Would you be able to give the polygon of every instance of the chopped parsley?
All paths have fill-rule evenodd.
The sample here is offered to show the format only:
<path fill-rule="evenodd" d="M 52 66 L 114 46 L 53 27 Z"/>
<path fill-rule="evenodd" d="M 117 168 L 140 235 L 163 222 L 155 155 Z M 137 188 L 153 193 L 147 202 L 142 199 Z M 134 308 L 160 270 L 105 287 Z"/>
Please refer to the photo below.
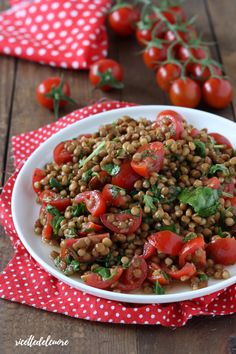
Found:
<path fill-rule="evenodd" d="M 204 143 L 202 141 L 198 140 L 194 140 L 193 143 L 194 143 L 196 148 L 195 149 L 195 155 L 197 155 L 204 158 L 205 156 L 206 158 L 206 147 Z"/>
<path fill-rule="evenodd" d="M 52 188 L 56 188 L 58 191 L 59 189 L 59 191 L 64 189 L 64 187 L 56 178 L 52 177 L 51 179 L 50 177 L 49 184 Z"/>
<path fill-rule="evenodd" d="M 186 243 L 191 240 L 197 237 L 197 235 L 196 234 L 192 232 L 193 233 L 190 233 L 186 236 L 183 238 L 183 242 Z"/>
<path fill-rule="evenodd" d="M 71 207 L 71 213 L 72 217 L 76 217 L 81 215 L 85 215 L 84 214 L 86 210 L 86 207 L 84 203 L 82 202 L 78 204 Z"/>
<path fill-rule="evenodd" d="M 102 141 L 95 149 L 87 158 L 80 160 L 79 165 L 80 169 L 82 167 L 88 162 L 92 159 L 93 159 L 94 156 L 97 156 L 104 147 L 106 143 L 105 141 Z"/>
<path fill-rule="evenodd" d="M 109 175 L 114 176 L 118 174 L 120 170 L 120 166 L 113 163 L 109 163 L 107 164 L 102 166 L 102 170 L 106 171 Z"/>
<path fill-rule="evenodd" d="M 51 222 L 51 225 L 53 229 L 53 234 L 56 236 L 58 234 L 60 227 L 60 223 L 64 220 L 64 216 L 61 215 L 58 209 L 50 205 L 47 205 L 46 208 L 47 212 L 49 212 L 52 216 L 53 214 L 53 218 Z"/>
<path fill-rule="evenodd" d="M 209 169 L 208 172 L 208 176 L 212 176 L 216 174 L 218 172 L 222 172 L 227 175 L 229 174 L 229 171 L 227 167 L 223 164 L 214 164 L 216 165 L 212 165 Z"/>
<path fill-rule="evenodd" d="M 165 289 L 160 285 L 159 281 L 155 281 L 153 288 L 154 293 L 160 295 L 166 294 L 165 293 Z"/>
<path fill-rule="evenodd" d="M 111 279 L 114 275 L 115 274 L 111 275 L 110 269 L 103 267 L 97 267 L 97 268 L 93 270 L 93 272 L 99 274 L 102 278 L 102 279 L 106 280 Z"/>
<path fill-rule="evenodd" d="M 87 182 L 92 178 L 90 177 L 96 176 L 100 175 L 99 174 L 95 172 L 91 169 L 89 169 L 83 173 L 82 177 L 82 181 Z"/>

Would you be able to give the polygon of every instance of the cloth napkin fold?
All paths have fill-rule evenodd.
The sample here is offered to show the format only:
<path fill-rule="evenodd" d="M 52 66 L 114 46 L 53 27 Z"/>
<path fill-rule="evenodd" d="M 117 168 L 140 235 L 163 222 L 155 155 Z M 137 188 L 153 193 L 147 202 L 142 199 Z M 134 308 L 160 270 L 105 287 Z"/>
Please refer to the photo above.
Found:
<path fill-rule="evenodd" d="M 60 313 L 74 317 L 87 320 L 131 324 L 158 324 L 170 327 L 184 326 L 188 320 L 194 316 L 205 315 L 221 315 L 232 314 L 236 312 L 236 285 L 227 288 L 210 295 L 189 301 L 185 301 L 168 304 L 136 305 L 116 302 L 100 298 L 84 293 L 69 286 L 58 280 L 45 271 L 28 253 L 17 236 L 11 214 L 11 198 L 15 180 L 23 163 L 40 144 L 52 135 L 67 126 L 77 121 L 97 113 L 132 105 L 125 102 L 107 101 L 102 103 L 98 103 L 73 112 L 54 123 L 34 131 L 16 136 L 12 138 L 13 153 L 16 169 L 15 173 L 8 180 L 0 197 L 0 215 L 2 224 L 10 238 L 15 250 L 15 255 L 0 276 L 0 297 L 48 311 Z"/>
<path fill-rule="evenodd" d="M 107 56 L 108 44 L 106 29 L 104 24 L 107 11 L 109 10 L 111 4 L 111 0 L 83 0 L 79 1 L 75 0 L 37 0 L 33 1 L 27 0 L 10 0 L 11 8 L 4 12 L 0 13 L 0 53 L 10 55 L 53 66 L 76 69 L 88 69 L 94 62 Z"/>

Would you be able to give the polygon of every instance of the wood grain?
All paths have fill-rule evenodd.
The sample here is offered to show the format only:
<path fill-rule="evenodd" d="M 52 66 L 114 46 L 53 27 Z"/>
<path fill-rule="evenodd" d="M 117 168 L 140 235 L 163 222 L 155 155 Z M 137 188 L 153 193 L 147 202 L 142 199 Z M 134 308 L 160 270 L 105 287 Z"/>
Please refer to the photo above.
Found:
<path fill-rule="evenodd" d="M 15 340 L 33 335 L 37 338 L 50 336 L 55 339 L 60 338 L 69 340 L 69 346 L 65 348 L 56 347 L 57 354 L 72 353 L 89 354 L 95 352 L 99 354 L 109 353 L 114 354 L 147 354 L 155 352 L 159 354 L 180 354 L 184 353 L 193 354 L 223 354 L 234 353 L 236 333 L 236 315 L 216 318 L 193 318 L 185 327 L 174 330 L 156 326 L 131 326 L 96 323 L 84 321 L 57 314 L 50 313 L 26 306 L 0 300 L 0 321 L 3 325 L 0 334 L 0 352 L 4 354 L 21 353 L 55 353 L 55 348 L 39 348 L 15 347 Z M 88 81 L 87 73 L 69 70 L 61 70 L 12 58 L 0 57 L 0 85 L 2 89 L 0 99 L 0 167 L 6 171 L 5 180 L 13 170 L 10 145 L 7 136 L 11 137 L 16 134 L 38 128 L 55 120 L 54 115 L 38 105 L 33 97 L 33 93 L 37 84 L 48 76 L 64 74 L 72 87 L 73 97 L 81 106 L 104 97 L 136 102 L 142 104 L 164 104 L 169 103 L 167 96 L 160 91 L 156 84 L 153 72 L 145 68 L 140 53 L 140 49 L 133 39 L 121 40 L 110 33 L 110 49 L 109 56 L 119 60 L 125 68 L 125 88 L 122 92 L 116 91 L 105 94 L 98 90 L 94 91 Z M 218 40 L 218 46 L 212 50 L 214 56 L 222 61 L 225 65 L 226 72 L 232 79 L 233 86 L 236 90 L 235 50 L 236 34 L 234 20 L 236 9 L 236 3 L 231 0 L 222 1 L 218 0 L 190 0 L 185 4 L 188 14 L 198 14 L 197 25 L 199 32 L 203 29 L 207 40 Z M 0 228 L 0 269 L 3 269 L 13 252 L 8 238 Z M 217 113 L 234 120 L 234 106 Z M 75 108 L 70 104 L 61 114 L 65 114 Z M 6 8 L 7 1 L 3 0 L 0 4 L 0 9 Z M 232 27 L 232 31 L 228 31 L 228 22 Z M 4 167 L 4 152 L 7 159 Z M 202 105 L 203 109 L 210 110 Z"/>

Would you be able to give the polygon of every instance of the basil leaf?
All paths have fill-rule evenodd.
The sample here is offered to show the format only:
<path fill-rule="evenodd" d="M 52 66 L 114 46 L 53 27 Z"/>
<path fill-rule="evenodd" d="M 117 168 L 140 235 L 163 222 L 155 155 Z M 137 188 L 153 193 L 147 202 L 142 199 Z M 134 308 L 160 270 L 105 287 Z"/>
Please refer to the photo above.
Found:
<path fill-rule="evenodd" d="M 223 172 L 227 175 L 229 174 L 229 170 L 228 169 L 225 165 L 221 164 L 214 164 L 216 165 L 212 165 L 209 169 L 208 172 L 208 176 L 211 176 L 217 173 L 218 172 Z"/>
<path fill-rule="evenodd" d="M 51 226 L 53 227 L 53 233 L 54 235 L 58 235 L 59 230 L 60 228 L 60 224 L 64 219 L 65 218 L 61 215 L 57 215 L 59 216 L 54 216 L 54 217 L 51 222 Z"/>
<path fill-rule="evenodd" d="M 208 187 L 196 187 L 198 188 L 185 189 L 179 194 L 178 199 L 179 199 L 181 203 L 188 204 L 193 207 L 194 211 L 200 216 L 203 217 L 207 217 L 211 215 L 215 214 L 219 206 L 219 191 Z"/>
<path fill-rule="evenodd" d="M 71 261 L 70 265 L 75 273 L 77 271 L 80 270 L 80 263 L 78 261 L 74 260 L 72 260 L 72 263 Z"/>
<path fill-rule="evenodd" d="M 145 205 L 145 206 L 149 207 L 152 211 L 156 211 L 157 209 L 155 205 L 154 206 L 154 201 L 152 197 L 149 195 L 144 195 L 143 200 L 143 201 Z"/>
<path fill-rule="evenodd" d="M 103 267 L 99 267 L 94 270 L 92 271 L 95 273 L 99 274 L 102 278 L 102 279 L 106 280 L 111 278 L 113 276 L 112 274 L 111 276 L 110 269 Z"/>
<path fill-rule="evenodd" d="M 160 295 L 166 294 L 165 293 L 165 289 L 160 285 L 159 281 L 155 281 L 153 288 L 154 293 Z"/>
<path fill-rule="evenodd" d="M 100 175 L 99 174 L 93 171 L 91 170 L 93 169 L 89 169 L 83 173 L 82 177 L 82 181 L 87 182 L 92 178 L 90 177 L 96 176 Z"/>
<path fill-rule="evenodd" d="M 106 171 L 109 175 L 114 176 L 118 174 L 120 170 L 120 166 L 118 165 L 116 165 L 112 163 L 108 163 L 108 164 L 102 166 L 102 170 Z"/>
<path fill-rule="evenodd" d="M 64 189 L 64 187 L 56 178 L 52 177 L 49 181 L 49 185 L 53 188 L 55 188 L 59 190 L 59 191 L 63 189 Z"/>
<path fill-rule="evenodd" d="M 158 228 L 158 231 L 162 231 L 167 230 L 171 231 L 175 233 L 177 232 L 176 227 L 176 225 L 174 224 L 170 225 L 168 225 L 162 226 Z"/>
<path fill-rule="evenodd" d="M 48 211 L 51 215 L 56 216 L 61 216 L 61 215 L 58 209 L 50 205 L 47 205 L 46 207 L 47 213 Z"/>
<path fill-rule="evenodd" d="M 71 207 L 71 211 L 72 217 L 76 217 L 81 215 L 85 215 L 84 214 L 86 210 L 86 207 L 84 203 L 82 202 L 78 204 Z"/>
<path fill-rule="evenodd" d="M 195 155 L 197 155 L 201 157 L 206 157 L 206 147 L 204 143 L 199 140 L 194 140 L 193 143 L 194 143 L 196 148 L 195 149 Z"/>

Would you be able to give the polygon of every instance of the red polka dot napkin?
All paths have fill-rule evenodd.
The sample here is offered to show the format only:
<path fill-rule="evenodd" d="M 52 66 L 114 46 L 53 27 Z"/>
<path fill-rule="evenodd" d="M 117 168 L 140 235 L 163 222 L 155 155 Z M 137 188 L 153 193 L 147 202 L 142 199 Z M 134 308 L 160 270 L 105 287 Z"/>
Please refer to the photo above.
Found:
<path fill-rule="evenodd" d="M 1 221 L 14 246 L 15 255 L 0 276 L 0 297 L 6 299 L 49 311 L 63 314 L 82 319 L 97 321 L 131 324 L 159 324 L 172 327 L 183 326 L 192 316 L 205 315 L 221 315 L 232 314 L 236 312 L 236 284 L 213 294 L 193 300 L 168 304 L 138 305 L 121 303 L 95 297 L 74 289 L 53 277 L 41 268 L 29 254 L 23 246 L 16 233 L 11 214 L 11 197 L 16 177 L 23 163 L 38 146 L 52 135 L 70 124 L 99 112 L 129 106 L 130 104 L 113 101 L 100 103 L 75 111 L 56 122 L 34 131 L 13 137 L 12 142 L 16 170 L 6 184 L 0 198 L 0 213 Z"/>
<path fill-rule="evenodd" d="M 106 14 L 110 7 L 111 0 L 83 0 L 79 1 L 75 0 L 37 0 L 33 1 L 27 0 L 11 0 L 12 8 L 4 12 L 0 13 L 0 53 L 19 57 L 44 64 L 65 68 L 82 69 L 88 69 L 92 63 L 106 56 L 107 52 L 108 44 L 106 31 L 104 23 Z"/>

